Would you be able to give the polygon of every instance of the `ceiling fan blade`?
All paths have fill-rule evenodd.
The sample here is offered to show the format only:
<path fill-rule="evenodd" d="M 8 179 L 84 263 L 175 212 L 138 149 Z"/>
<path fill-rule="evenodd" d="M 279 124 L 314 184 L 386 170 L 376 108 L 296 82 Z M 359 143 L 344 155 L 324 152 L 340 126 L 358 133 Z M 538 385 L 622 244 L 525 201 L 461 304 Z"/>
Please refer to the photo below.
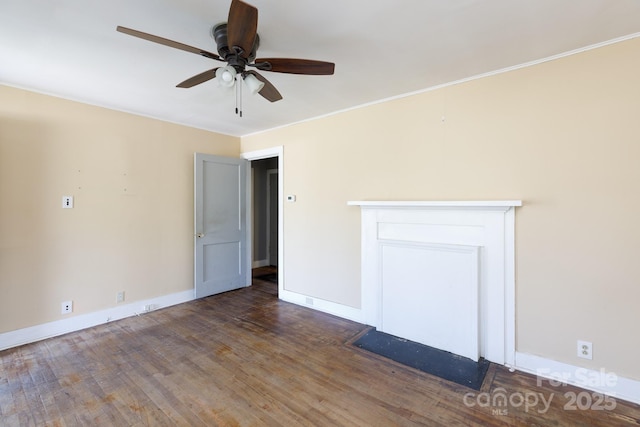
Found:
<path fill-rule="evenodd" d="M 271 102 L 275 102 L 282 99 L 282 96 L 272 83 L 255 71 L 249 70 L 244 73 L 249 74 L 254 76 L 259 80 L 264 83 L 264 87 L 260 90 L 259 94 Z"/>
<path fill-rule="evenodd" d="M 217 54 L 195 47 L 171 40 L 132 29 L 125 27 L 117 26 L 117 31 L 133 36 L 167 46 L 193 53 L 212 59 L 223 61 Z"/>
<path fill-rule="evenodd" d="M 262 58 L 255 60 L 253 65 L 257 68 L 264 71 L 270 71 L 284 73 L 312 75 L 330 75 L 334 74 L 335 64 L 333 63 L 321 61 L 289 58 Z"/>
<path fill-rule="evenodd" d="M 255 42 L 257 31 L 258 9 L 240 0 L 232 0 L 229 12 L 227 27 L 227 37 L 229 49 L 240 48 L 240 55 L 244 58 L 248 58 L 253 48 Z"/>
<path fill-rule="evenodd" d="M 220 67 L 216 67 L 216 68 L 209 70 L 194 76 L 178 84 L 176 87 L 183 88 L 189 88 L 199 84 L 203 83 L 216 77 L 216 70 Z"/>

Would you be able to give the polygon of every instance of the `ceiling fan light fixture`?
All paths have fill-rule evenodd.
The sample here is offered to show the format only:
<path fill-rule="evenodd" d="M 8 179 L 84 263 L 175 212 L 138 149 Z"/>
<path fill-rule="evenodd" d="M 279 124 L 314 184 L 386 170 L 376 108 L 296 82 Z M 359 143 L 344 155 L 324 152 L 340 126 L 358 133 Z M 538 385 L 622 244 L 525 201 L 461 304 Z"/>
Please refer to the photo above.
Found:
<path fill-rule="evenodd" d="M 269 71 L 280 73 L 311 75 L 334 75 L 335 64 L 323 61 L 291 58 L 268 58 L 256 59 L 258 49 L 260 45 L 260 38 L 257 32 L 258 9 L 242 0 L 231 0 L 227 22 L 220 23 L 212 27 L 211 34 L 215 41 L 218 54 L 203 49 L 151 34 L 118 25 L 116 31 L 148 41 L 202 56 L 211 59 L 227 63 L 225 67 L 214 68 L 198 74 L 175 86 L 181 88 L 189 88 L 211 80 L 222 90 L 228 92 L 235 87 L 236 97 L 236 113 L 242 117 L 242 81 L 236 84 L 236 80 L 242 79 L 253 94 L 258 94 L 271 103 L 281 100 L 282 96 L 271 82 L 256 71 L 246 71 L 247 66 L 254 67 L 261 71 Z"/>
<path fill-rule="evenodd" d="M 251 93 L 254 95 L 259 93 L 265 85 L 265 83 L 261 81 L 253 75 L 252 74 L 248 74 L 244 76 L 244 81 Z"/>
<path fill-rule="evenodd" d="M 221 87 L 225 87 L 229 88 L 234 86 L 236 77 L 236 70 L 232 66 L 226 65 L 228 66 L 218 68 L 216 71 L 216 81 Z"/>

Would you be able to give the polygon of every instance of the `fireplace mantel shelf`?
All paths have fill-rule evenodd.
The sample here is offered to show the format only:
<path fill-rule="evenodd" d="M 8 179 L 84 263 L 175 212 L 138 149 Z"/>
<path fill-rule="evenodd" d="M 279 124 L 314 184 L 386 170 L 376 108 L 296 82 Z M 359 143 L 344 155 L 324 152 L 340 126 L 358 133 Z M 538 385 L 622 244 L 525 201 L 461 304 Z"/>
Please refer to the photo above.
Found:
<path fill-rule="evenodd" d="M 522 206 L 522 200 L 498 200 L 496 201 L 348 201 L 347 204 L 351 206 L 372 207 L 378 207 L 382 208 L 389 207 L 404 207 L 408 208 L 415 207 L 453 207 L 458 208 L 491 207 L 515 207 Z"/>

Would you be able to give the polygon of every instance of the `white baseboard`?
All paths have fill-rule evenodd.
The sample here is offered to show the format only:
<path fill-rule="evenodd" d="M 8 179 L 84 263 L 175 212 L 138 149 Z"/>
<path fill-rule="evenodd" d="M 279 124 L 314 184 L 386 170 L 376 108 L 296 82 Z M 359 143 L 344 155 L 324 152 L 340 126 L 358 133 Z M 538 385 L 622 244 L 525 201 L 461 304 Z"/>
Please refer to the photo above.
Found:
<path fill-rule="evenodd" d="M 71 317 L 64 319 L 0 334 L 0 350 L 11 348 L 125 318 L 144 313 L 144 306 L 150 306 L 154 310 L 194 300 L 194 290 L 180 292 L 127 304 L 91 313 Z M 634 403 L 640 405 L 640 381 L 618 376 L 613 372 L 600 371 L 584 368 L 529 354 L 516 352 L 514 369 L 535 375 L 543 381 L 549 380 L 558 381 Z M 360 323 L 364 323 L 364 317 L 361 309 L 356 308 L 282 289 L 278 296 L 284 301 L 310 308 Z"/>
<path fill-rule="evenodd" d="M 554 381 L 573 385 L 588 390 L 611 396 L 617 399 L 625 400 L 640 405 L 640 381 L 621 377 L 610 371 L 588 369 L 524 353 L 516 352 L 515 363 L 515 369 L 535 375 L 542 381 Z"/>
<path fill-rule="evenodd" d="M 90 313 L 73 316 L 60 320 L 8 332 L 0 334 L 0 350 L 11 348 L 76 331 L 132 316 L 145 313 L 144 306 L 151 306 L 151 311 L 194 300 L 194 290 L 188 290 L 172 294 L 126 304 L 120 304 L 115 307 Z"/>
<path fill-rule="evenodd" d="M 364 317 L 361 309 L 356 308 L 317 298 L 311 297 L 295 292 L 284 290 L 279 290 L 279 298 L 288 302 L 310 308 L 360 323 L 364 323 Z"/>
<path fill-rule="evenodd" d="M 122 305 L 99 311 L 70 317 L 59 320 L 0 334 L 0 351 L 10 348 L 69 333 L 132 316 L 144 313 L 144 306 L 151 306 L 155 310 L 190 301 L 195 299 L 193 289 L 181 292 Z M 308 296 L 294 292 L 284 290 L 279 292 L 279 298 L 285 301 L 331 314 L 346 319 L 362 323 L 364 318 L 360 309 Z"/>
<path fill-rule="evenodd" d="M 268 259 L 265 259 L 261 260 L 257 260 L 252 262 L 252 268 L 257 268 L 269 266 L 270 264 Z"/>

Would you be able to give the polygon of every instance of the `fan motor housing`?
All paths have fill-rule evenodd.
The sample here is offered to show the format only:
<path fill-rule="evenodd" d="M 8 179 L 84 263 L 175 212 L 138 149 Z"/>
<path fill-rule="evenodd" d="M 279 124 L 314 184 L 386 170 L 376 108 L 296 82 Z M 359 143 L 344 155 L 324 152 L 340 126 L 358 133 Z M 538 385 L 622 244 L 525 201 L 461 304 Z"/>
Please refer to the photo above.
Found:
<path fill-rule="evenodd" d="M 236 54 L 228 47 L 227 30 L 227 23 L 223 22 L 212 27 L 211 34 L 215 41 L 217 46 L 217 51 L 221 58 L 225 59 L 231 65 L 236 68 L 241 67 L 239 71 L 243 71 L 246 64 L 255 61 L 256 53 L 260 43 L 259 35 L 257 33 L 253 46 L 249 55 L 246 59 Z"/>

